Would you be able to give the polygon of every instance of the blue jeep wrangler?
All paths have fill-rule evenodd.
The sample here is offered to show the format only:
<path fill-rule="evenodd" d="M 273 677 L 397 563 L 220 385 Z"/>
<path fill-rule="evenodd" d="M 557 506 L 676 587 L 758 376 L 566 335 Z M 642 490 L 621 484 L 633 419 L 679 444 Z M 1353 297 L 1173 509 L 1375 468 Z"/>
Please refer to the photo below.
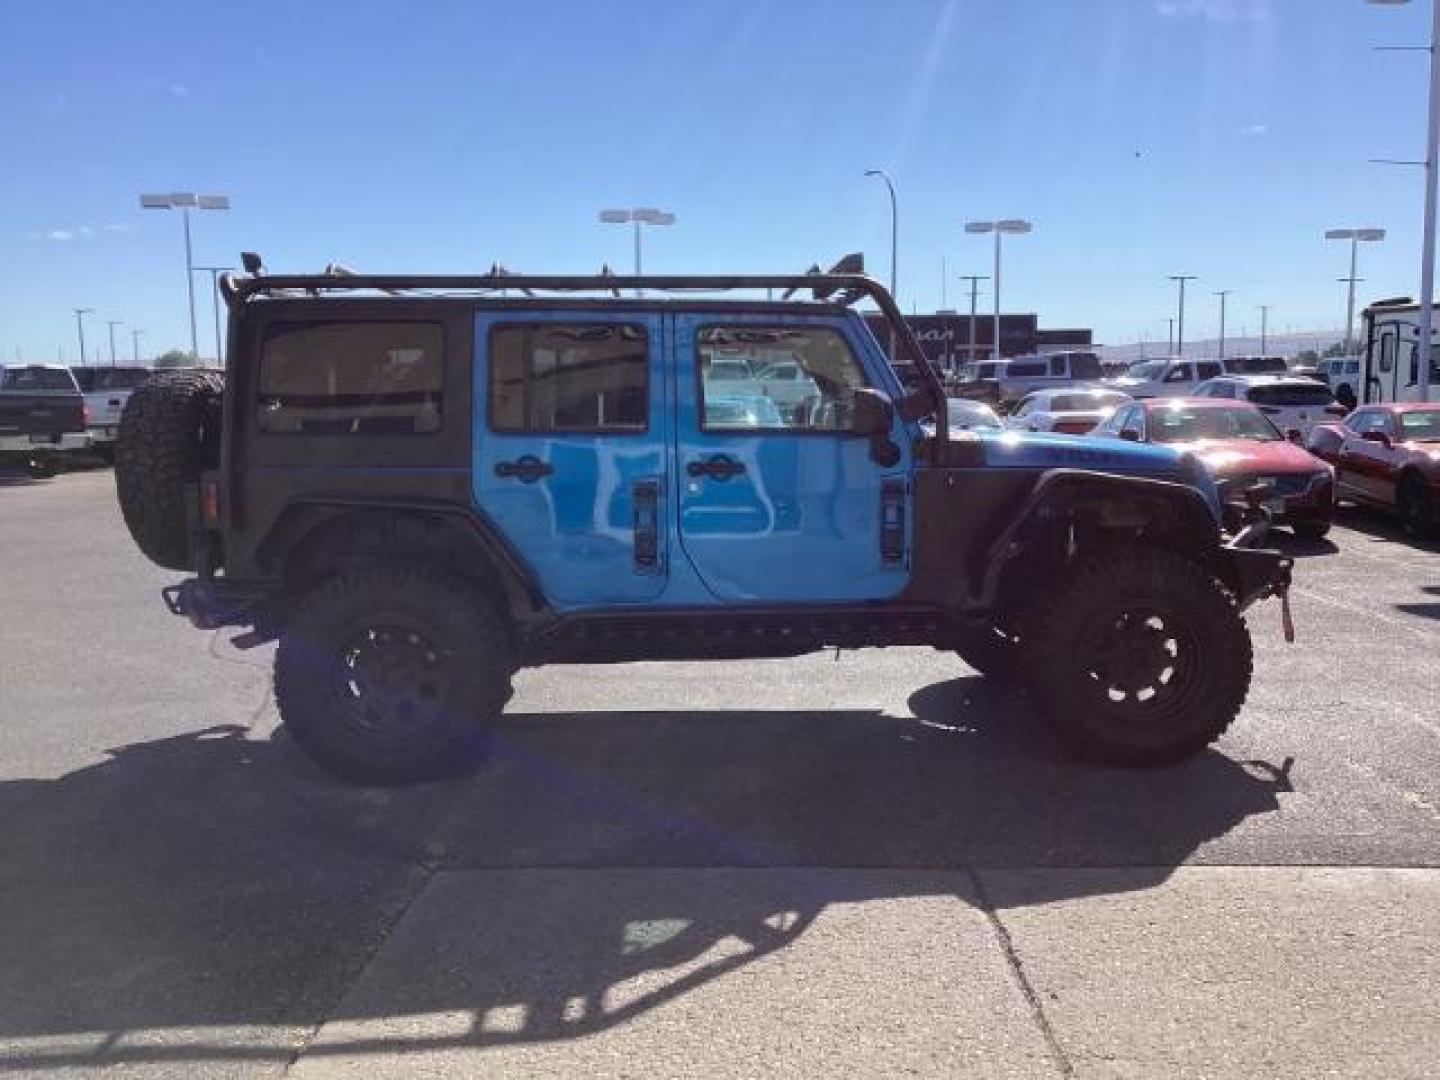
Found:
<path fill-rule="evenodd" d="M 370 784 L 416 781 L 452 772 L 477 758 L 519 668 L 544 664 L 791 656 L 830 647 L 921 645 L 952 651 L 990 678 L 1024 673 L 1025 690 L 1067 744 L 1088 757 L 1131 765 L 1172 763 L 1209 745 L 1235 717 L 1248 691 L 1253 657 L 1242 611 L 1288 587 L 1290 562 L 1258 547 L 1263 522 L 1226 544 L 1217 490 L 1197 461 L 1166 449 L 1064 436 L 950 433 L 943 389 L 888 293 L 850 257 L 828 273 L 745 277 L 471 276 L 268 275 L 250 254 L 246 273 L 221 279 L 230 319 L 225 372 L 177 371 L 136 389 L 123 414 L 117 453 L 117 492 L 134 540 L 158 564 L 194 575 L 164 592 L 171 609 L 201 627 L 240 626 L 242 646 L 278 638 L 274 685 L 281 717 L 298 744 L 333 774 Z M 884 314 L 919 385 L 905 388 L 855 306 L 868 299 Z"/>

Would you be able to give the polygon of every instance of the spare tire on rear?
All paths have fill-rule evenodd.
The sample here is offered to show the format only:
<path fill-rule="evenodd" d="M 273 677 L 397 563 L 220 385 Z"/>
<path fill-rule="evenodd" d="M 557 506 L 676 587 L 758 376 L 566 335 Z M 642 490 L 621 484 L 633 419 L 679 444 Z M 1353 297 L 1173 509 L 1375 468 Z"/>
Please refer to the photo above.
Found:
<path fill-rule="evenodd" d="M 117 494 L 123 517 L 135 543 L 146 556 L 161 567 L 178 571 L 190 568 L 185 490 L 207 470 L 217 468 L 219 459 L 220 404 L 224 377 L 217 372 L 180 369 L 157 374 L 133 391 L 122 413 L 115 449 L 115 474 Z"/>

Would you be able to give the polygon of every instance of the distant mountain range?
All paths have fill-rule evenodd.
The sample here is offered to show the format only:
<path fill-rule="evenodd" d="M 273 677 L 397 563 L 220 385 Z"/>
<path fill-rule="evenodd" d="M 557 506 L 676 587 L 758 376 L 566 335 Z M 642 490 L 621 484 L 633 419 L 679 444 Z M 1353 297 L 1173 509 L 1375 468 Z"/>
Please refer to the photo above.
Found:
<path fill-rule="evenodd" d="M 1268 335 L 1264 352 L 1268 355 L 1280 355 L 1290 358 L 1307 349 L 1321 352 L 1340 341 L 1343 336 L 1337 331 L 1308 331 Z M 1167 355 L 1170 351 L 1165 340 L 1156 342 L 1110 345 L 1099 348 L 1102 358 L 1107 360 L 1138 361 L 1143 356 L 1158 357 Z M 1226 337 L 1225 349 L 1227 355 L 1257 355 L 1262 352 L 1260 339 L 1257 335 L 1248 337 Z M 1185 341 L 1185 356 L 1213 357 L 1219 354 L 1219 339 Z"/>

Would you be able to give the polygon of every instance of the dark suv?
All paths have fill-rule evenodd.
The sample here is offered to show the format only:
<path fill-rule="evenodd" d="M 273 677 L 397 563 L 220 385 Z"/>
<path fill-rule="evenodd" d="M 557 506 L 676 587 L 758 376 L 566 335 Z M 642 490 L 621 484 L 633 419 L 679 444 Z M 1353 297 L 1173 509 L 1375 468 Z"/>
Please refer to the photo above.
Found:
<path fill-rule="evenodd" d="M 824 648 L 928 644 L 1000 679 L 1023 670 L 1027 690 L 1067 744 L 1092 757 L 1133 764 L 1171 763 L 1206 746 L 1232 722 L 1248 690 L 1253 655 L 1242 609 L 1287 587 L 1290 564 L 1275 553 L 1223 541 L 1217 491 L 1198 461 L 1168 449 L 1065 437 L 949 432 L 942 387 L 888 293 L 849 258 L 830 273 L 741 277 L 269 276 L 247 255 L 248 274 L 221 279 L 230 317 L 226 372 L 170 372 L 137 389 L 122 415 L 117 486 L 131 534 L 155 562 L 193 575 L 165 592 L 172 609 L 201 627 L 246 626 L 241 645 L 279 638 L 274 684 L 282 718 L 298 743 L 331 772 L 367 783 L 435 778 L 475 759 L 520 667 L 557 663 L 793 656 Z M 885 314 L 919 381 L 907 391 L 854 306 L 867 298 Z"/>

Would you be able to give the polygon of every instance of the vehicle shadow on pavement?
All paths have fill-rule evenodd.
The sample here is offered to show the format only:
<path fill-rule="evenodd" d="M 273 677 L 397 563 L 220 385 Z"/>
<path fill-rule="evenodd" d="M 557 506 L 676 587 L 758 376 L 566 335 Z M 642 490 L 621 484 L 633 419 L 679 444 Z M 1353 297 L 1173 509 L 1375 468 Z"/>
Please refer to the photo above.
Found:
<path fill-rule="evenodd" d="M 1410 547 L 1420 551 L 1440 554 L 1440 538 L 1417 539 L 1407 535 L 1394 515 L 1382 513 L 1369 508 L 1351 505 L 1341 508 L 1336 520 L 1341 525 L 1365 536 L 1375 543 L 1387 543 Z"/>
<path fill-rule="evenodd" d="M 1340 548 L 1328 538 L 1308 539 L 1299 537 L 1292 533 L 1277 530 L 1271 534 L 1268 546 L 1272 546 L 1290 557 L 1301 558 L 1339 554 Z"/>
<path fill-rule="evenodd" d="M 117 748 L 99 763 L 58 778 L 0 782 L 0 1064 L 48 1068 L 116 1062 L 285 1061 L 308 1029 L 332 1016 L 360 1021 L 432 1011 L 465 1011 L 475 1022 L 446 1045 L 551 1040 L 608 1028 L 792 943 L 833 905 L 942 893 L 989 911 L 973 867 L 1142 867 L 1121 888 L 1162 881 L 1198 848 L 1255 815 L 1277 811 L 1291 763 L 1237 762 L 1211 751 L 1178 768 L 1147 774 L 1082 767 L 1061 757 L 1022 704 L 978 678 L 957 678 L 918 690 L 906 718 L 873 711 L 524 714 L 505 717 L 489 765 L 474 777 L 395 790 L 350 788 L 319 775 L 280 734 L 262 740 L 229 726 Z M 418 935 L 419 966 L 349 991 L 390 931 Z M 1027 892 L 1027 904 L 1108 889 L 1099 875 L 1056 875 L 1058 893 Z M 291 1035 L 227 1042 L 216 1030 L 294 1024 Z M 490 1010 L 520 1006 L 523 1020 L 498 1032 L 485 1027 Z M 333 1052 L 395 1050 L 357 1035 Z"/>

